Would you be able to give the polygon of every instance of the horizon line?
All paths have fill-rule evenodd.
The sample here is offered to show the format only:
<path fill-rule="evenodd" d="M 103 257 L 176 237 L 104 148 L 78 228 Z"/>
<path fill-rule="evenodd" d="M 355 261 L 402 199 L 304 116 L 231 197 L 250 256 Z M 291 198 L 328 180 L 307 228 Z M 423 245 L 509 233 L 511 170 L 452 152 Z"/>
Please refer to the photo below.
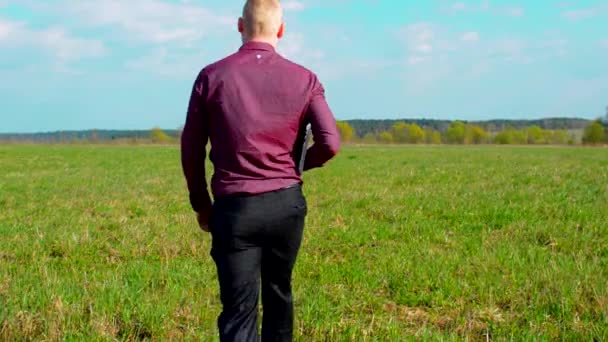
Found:
<path fill-rule="evenodd" d="M 450 122 L 479 123 L 498 121 L 531 121 L 554 120 L 558 119 L 575 120 L 591 121 L 601 118 L 591 119 L 581 117 L 571 116 L 565 117 L 552 116 L 546 117 L 524 119 L 509 119 L 501 118 L 477 120 L 453 119 L 439 119 L 417 118 L 402 118 L 392 119 L 388 118 L 380 119 L 364 119 L 360 118 L 356 119 L 348 119 L 340 120 L 336 119 L 337 122 L 360 121 L 402 121 L 406 122 L 411 121 L 429 121 Z M 23 131 L 19 132 L 0 131 L 0 135 L 17 135 L 40 134 L 50 134 L 66 132 L 86 132 L 95 130 L 98 131 L 132 131 L 141 132 L 148 131 L 155 128 L 159 128 L 164 131 L 176 131 L 180 128 L 163 128 L 159 126 L 154 126 L 146 128 L 94 128 L 72 129 L 63 129 L 47 130 L 31 131 L 27 132 Z"/>

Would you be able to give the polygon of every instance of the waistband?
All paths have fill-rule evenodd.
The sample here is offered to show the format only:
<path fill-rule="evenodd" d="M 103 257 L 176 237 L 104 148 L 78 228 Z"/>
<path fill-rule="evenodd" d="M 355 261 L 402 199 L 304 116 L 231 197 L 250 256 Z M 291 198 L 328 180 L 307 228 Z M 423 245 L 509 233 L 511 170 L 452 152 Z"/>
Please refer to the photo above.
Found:
<path fill-rule="evenodd" d="M 227 195 L 215 197 L 215 201 L 217 201 L 246 198 L 261 197 L 269 195 L 283 192 L 288 191 L 297 190 L 301 191 L 302 187 L 302 183 L 296 183 L 279 189 L 261 193 L 256 194 L 242 193 L 238 193 Z"/>

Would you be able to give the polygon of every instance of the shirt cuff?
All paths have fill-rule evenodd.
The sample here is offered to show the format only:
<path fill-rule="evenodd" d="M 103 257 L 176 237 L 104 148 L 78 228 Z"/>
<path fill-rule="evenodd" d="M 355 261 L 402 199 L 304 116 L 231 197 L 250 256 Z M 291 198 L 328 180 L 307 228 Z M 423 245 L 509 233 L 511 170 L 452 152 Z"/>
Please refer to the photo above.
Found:
<path fill-rule="evenodd" d="M 196 212 L 200 212 L 211 207 L 212 205 L 211 199 L 208 193 L 208 192 L 201 193 L 199 192 L 194 192 L 189 194 L 190 203 L 192 207 L 192 209 Z"/>

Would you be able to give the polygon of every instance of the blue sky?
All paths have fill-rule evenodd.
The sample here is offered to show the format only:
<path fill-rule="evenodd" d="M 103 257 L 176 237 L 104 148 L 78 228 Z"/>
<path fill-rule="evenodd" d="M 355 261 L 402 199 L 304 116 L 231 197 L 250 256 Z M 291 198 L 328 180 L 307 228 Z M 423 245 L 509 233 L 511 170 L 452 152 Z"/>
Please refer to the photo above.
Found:
<path fill-rule="evenodd" d="M 601 116 L 608 100 L 608 1 L 563 1 L 339 0 L 281 0 L 286 10 L 287 33 L 278 50 L 287 57 L 314 70 L 324 83 L 329 101 L 338 119 L 369 118 L 425 118 L 473 120 L 499 118 L 538 118 L 550 116 L 574 116 L 588 118 Z M 0 0 L 0 132 L 24 132 L 98 128 L 146 129 L 151 127 L 176 128 L 183 124 L 190 89 L 195 76 L 202 67 L 236 50 L 241 42 L 235 28 L 242 4 L 241 0 L 46 0 Z"/>

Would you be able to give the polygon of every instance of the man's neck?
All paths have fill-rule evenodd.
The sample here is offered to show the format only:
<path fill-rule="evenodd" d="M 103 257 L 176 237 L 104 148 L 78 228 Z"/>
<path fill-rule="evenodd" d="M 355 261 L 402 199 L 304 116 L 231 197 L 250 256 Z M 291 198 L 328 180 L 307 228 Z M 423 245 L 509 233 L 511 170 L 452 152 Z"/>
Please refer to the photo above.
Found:
<path fill-rule="evenodd" d="M 275 39 L 270 38 L 260 37 L 253 37 L 255 38 L 251 38 L 247 39 L 243 38 L 243 44 L 246 44 L 250 42 L 264 43 L 269 44 L 274 48 L 276 49 L 278 43 L 278 39 L 274 38 Z"/>

